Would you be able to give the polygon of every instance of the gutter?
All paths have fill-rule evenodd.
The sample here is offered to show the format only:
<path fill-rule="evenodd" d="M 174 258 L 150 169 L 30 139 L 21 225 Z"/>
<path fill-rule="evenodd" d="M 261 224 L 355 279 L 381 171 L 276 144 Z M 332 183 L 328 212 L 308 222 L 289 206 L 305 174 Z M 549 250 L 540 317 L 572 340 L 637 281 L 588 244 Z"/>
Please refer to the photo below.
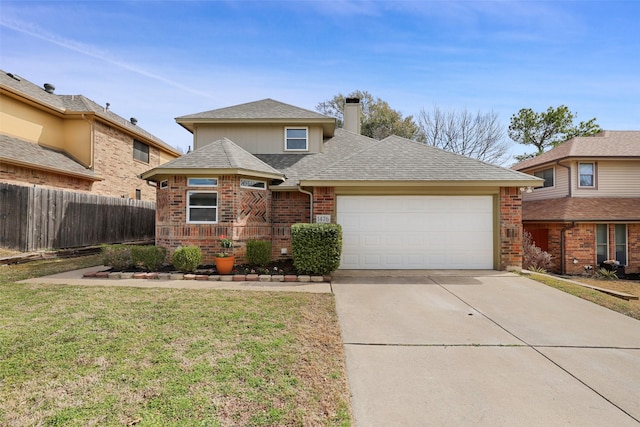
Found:
<path fill-rule="evenodd" d="M 299 183 L 297 186 L 297 190 L 302 193 L 305 194 L 309 195 L 310 199 L 310 223 L 313 223 L 313 193 L 302 189 Z"/>

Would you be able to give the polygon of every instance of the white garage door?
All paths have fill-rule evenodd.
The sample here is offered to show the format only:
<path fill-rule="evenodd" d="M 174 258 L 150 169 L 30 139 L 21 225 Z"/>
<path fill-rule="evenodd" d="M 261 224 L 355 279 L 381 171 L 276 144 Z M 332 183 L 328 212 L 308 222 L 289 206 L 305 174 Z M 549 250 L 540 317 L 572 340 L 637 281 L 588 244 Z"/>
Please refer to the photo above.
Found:
<path fill-rule="evenodd" d="M 343 254 L 340 269 L 493 269 L 493 207 L 492 196 L 337 196 L 337 222 L 343 226 Z"/>

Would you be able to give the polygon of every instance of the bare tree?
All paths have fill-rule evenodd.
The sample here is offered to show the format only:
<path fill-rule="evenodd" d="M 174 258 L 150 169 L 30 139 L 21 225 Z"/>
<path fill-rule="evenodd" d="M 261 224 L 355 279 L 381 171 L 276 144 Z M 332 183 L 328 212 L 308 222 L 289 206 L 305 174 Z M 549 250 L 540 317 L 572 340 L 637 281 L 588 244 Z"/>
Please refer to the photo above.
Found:
<path fill-rule="evenodd" d="M 459 111 L 455 110 L 445 111 L 434 105 L 432 111 L 421 110 L 418 120 L 420 131 L 419 141 L 452 152 L 498 165 L 502 165 L 508 161 L 508 152 L 511 144 L 504 139 L 505 133 L 503 127 L 499 122 L 497 113 L 493 112 L 486 113 L 478 112 L 474 114 L 465 109 Z"/>

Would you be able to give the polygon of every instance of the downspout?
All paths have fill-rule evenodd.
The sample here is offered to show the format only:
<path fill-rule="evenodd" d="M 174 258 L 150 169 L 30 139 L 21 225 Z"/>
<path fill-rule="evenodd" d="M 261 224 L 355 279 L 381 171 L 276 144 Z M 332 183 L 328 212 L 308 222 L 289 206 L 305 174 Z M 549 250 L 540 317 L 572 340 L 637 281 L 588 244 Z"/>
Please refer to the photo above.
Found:
<path fill-rule="evenodd" d="M 564 227 L 561 230 L 561 273 L 562 275 L 566 274 L 565 245 L 565 232 L 570 229 L 576 227 L 576 223 L 577 222 L 573 221 L 570 226 Z"/>
<path fill-rule="evenodd" d="M 310 199 L 310 223 L 313 223 L 313 193 L 302 189 L 299 183 L 297 186 L 298 191 L 304 194 L 305 194 L 309 195 Z"/>

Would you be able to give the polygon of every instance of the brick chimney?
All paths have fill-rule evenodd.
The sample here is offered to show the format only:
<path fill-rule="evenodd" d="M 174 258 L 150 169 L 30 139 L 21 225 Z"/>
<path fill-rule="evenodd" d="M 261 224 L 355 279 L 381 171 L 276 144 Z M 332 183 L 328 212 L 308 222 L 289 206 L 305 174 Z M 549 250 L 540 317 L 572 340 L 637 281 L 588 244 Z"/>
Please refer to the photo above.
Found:
<path fill-rule="evenodd" d="M 357 134 L 361 134 L 361 121 L 362 109 L 359 98 L 346 98 L 345 103 L 344 111 L 343 115 L 344 119 L 343 127 L 344 129 Z"/>

